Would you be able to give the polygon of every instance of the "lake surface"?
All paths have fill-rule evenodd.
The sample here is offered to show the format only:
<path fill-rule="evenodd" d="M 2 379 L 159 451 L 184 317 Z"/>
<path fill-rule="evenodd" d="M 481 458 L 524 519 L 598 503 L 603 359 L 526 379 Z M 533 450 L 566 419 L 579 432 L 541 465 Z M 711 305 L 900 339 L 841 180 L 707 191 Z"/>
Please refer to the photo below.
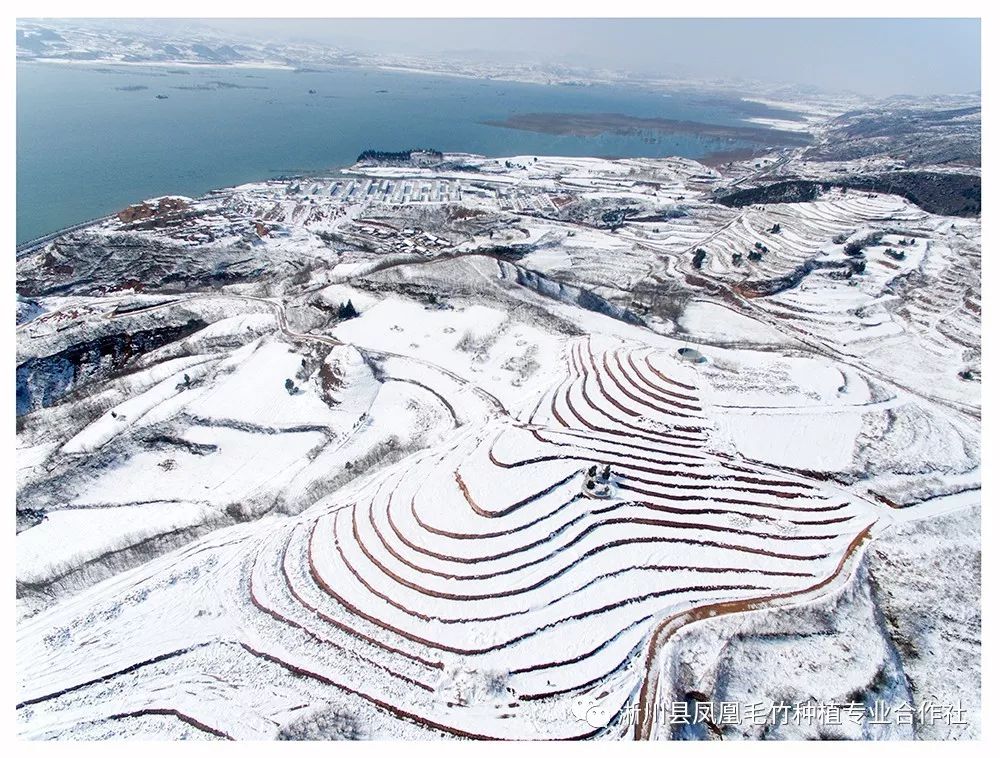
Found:
<path fill-rule="evenodd" d="M 619 86 L 546 86 L 354 68 L 318 72 L 233 68 L 117 66 L 26 62 L 17 64 L 17 239 L 19 243 L 118 210 L 132 202 L 165 194 L 197 196 L 211 189 L 288 174 L 324 171 L 350 165 L 364 148 L 391 150 L 424 147 L 497 156 L 527 154 L 659 157 L 673 155 L 697 158 L 713 152 L 747 146 L 738 140 L 709 138 L 695 134 L 553 135 L 488 125 L 484 121 L 502 121 L 517 113 L 613 113 L 741 126 L 747 116 L 762 115 L 761 106 L 734 99 L 662 94 Z"/>

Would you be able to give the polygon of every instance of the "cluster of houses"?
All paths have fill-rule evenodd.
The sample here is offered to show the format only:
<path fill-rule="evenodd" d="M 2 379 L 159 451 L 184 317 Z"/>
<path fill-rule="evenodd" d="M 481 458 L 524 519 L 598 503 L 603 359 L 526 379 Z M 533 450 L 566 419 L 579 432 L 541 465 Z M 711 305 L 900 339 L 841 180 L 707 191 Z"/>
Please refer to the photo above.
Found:
<path fill-rule="evenodd" d="M 496 190 L 496 196 L 502 210 L 507 210 L 515 212 L 534 213 L 551 213 L 559 210 L 559 206 L 555 203 L 548 193 L 517 187 L 503 187 Z"/>
<path fill-rule="evenodd" d="M 387 224 L 358 222 L 351 226 L 349 233 L 364 236 L 369 248 L 381 253 L 415 253 L 430 256 L 452 246 L 451 241 L 415 227 L 397 229 Z"/>
<path fill-rule="evenodd" d="M 463 188 L 459 182 L 443 179 L 393 178 L 355 178 L 315 183 L 305 190 L 305 194 L 328 197 L 339 203 L 356 204 L 375 202 L 396 205 L 404 205 L 414 203 L 445 203 L 461 201 Z"/>

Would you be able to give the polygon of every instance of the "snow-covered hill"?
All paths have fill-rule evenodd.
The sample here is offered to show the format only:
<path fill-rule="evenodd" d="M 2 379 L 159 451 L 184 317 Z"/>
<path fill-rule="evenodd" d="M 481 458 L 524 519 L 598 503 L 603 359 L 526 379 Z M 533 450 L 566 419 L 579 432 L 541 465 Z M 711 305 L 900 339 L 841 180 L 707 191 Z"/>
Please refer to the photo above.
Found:
<path fill-rule="evenodd" d="M 948 554 L 954 580 L 978 588 L 980 220 L 937 216 L 898 196 L 832 187 L 805 201 L 729 207 L 714 201 L 717 194 L 808 165 L 796 150 L 713 169 L 688 160 L 622 160 L 446 155 L 440 164 L 360 165 L 342 175 L 245 185 L 198 198 L 159 198 L 30 250 L 19 259 L 18 394 L 18 730 L 28 738 L 570 738 L 763 737 L 748 724 L 712 721 L 689 733 L 659 716 L 679 704 L 754 697 L 772 704 L 882 702 L 896 709 L 963 698 L 969 723 L 880 730 L 869 715 L 855 728 L 796 724 L 794 736 L 967 736 L 978 733 L 978 701 L 959 680 L 930 681 L 918 651 L 946 657 L 978 676 L 978 616 L 968 618 L 965 642 L 945 633 L 916 636 L 913 616 L 949 624 L 960 600 L 940 588 L 909 595 L 904 574 Z M 777 637 L 799 673 L 768 677 L 759 663 Z M 951 540 L 938 553 L 934 528 Z"/>

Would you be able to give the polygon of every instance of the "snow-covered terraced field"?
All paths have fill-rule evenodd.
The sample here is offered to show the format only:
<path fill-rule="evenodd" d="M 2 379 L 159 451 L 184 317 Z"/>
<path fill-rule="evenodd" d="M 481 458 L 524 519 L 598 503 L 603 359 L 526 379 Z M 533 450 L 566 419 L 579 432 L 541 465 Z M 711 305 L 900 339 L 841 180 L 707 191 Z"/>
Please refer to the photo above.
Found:
<path fill-rule="evenodd" d="M 650 627 L 665 617 L 709 605 L 795 595 L 833 576 L 851 544 L 879 518 L 872 504 L 815 482 L 708 452 L 697 373 L 663 352 L 584 338 L 566 343 L 564 376 L 540 397 L 533 413 L 521 420 L 501 415 L 482 425 L 464 425 L 440 443 L 320 503 L 288 523 L 260 522 L 156 563 L 169 563 L 107 583 L 23 626 L 19 719 L 25 735 L 44 736 L 76 722 L 70 734 L 89 734 L 73 715 L 77 708 L 92 721 L 168 713 L 209 734 L 241 738 L 268 736 L 268 720 L 245 718 L 247 692 L 233 690 L 232 670 L 218 686 L 207 686 L 213 672 L 199 668 L 205 646 L 223 648 L 241 678 L 260 666 L 289 689 L 273 716 L 313 689 L 363 701 L 431 731 L 485 737 L 562 738 L 595 735 L 595 728 L 570 716 L 573 698 L 600 692 L 620 706 L 635 697 L 646 676 L 645 655 Z M 202 571 L 195 594 L 178 607 L 162 606 L 163 594 L 150 591 L 165 580 L 182 586 Z M 610 466 L 610 491 L 599 497 L 587 496 L 586 468 Z M 123 677 L 129 678 L 132 715 L 115 712 Z M 169 659 L 173 683 L 165 690 L 154 675 Z M 87 651 L 76 666 L 71 650 Z M 68 664 L 51 667 L 53 654 Z"/>
<path fill-rule="evenodd" d="M 979 501 L 981 276 L 979 219 L 935 215 L 898 196 L 832 188 L 804 201 L 728 207 L 715 196 L 802 162 L 795 150 L 716 170 L 687 161 L 450 155 L 441 167 L 358 165 L 345 176 L 266 182 L 137 206 L 19 260 L 18 345 L 17 730 L 29 739 L 158 737 L 211 739 L 332 738 L 644 739 L 678 736 L 654 718 L 677 696 L 697 702 L 753 679 L 774 702 L 885 694 L 910 704 L 926 693 L 926 660 L 965 658 L 970 677 L 978 671 L 978 624 L 950 607 L 901 602 L 907 577 L 869 548 L 878 541 L 912 561 L 906 534 L 932 533 L 940 516 L 966 524 Z M 737 629 L 747 646 L 782 643 L 816 682 L 834 651 L 850 664 L 850 692 L 829 677 L 803 691 L 723 655 L 723 631 Z M 979 563 L 971 531 L 945 559 L 920 541 L 920 553 L 968 572 Z M 932 616 L 968 626 L 959 647 L 952 632 L 919 636 L 911 630 Z M 745 737 L 749 732 L 712 724 L 714 735 Z"/>
<path fill-rule="evenodd" d="M 670 256 L 667 271 L 724 285 L 731 294 L 722 304 L 771 326 L 792 339 L 873 372 L 881 378 L 904 383 L 909 390 L 929 394 L 967 412 L 978 413 L 978 388 L 958 379 L 960 370 L 979 371 L 981 322 L 979 230 L 976 222 L 931 215 L 898 196 L 833 191 L 815 201 L 749 207 L 732 211 L 716 232 L 706 233 L 701 215 L 662 224 L 654 234 L 643 229 L 642 244 Z M 845 255 L 843 242 L 878 233 L 861 258 Z M 692 251 L 704 251 L 703 263 L 694 266 Z M 932 382 L 904 378 L 935 374 Z M 850 269 L 860 261 L 863 276 Z"/>

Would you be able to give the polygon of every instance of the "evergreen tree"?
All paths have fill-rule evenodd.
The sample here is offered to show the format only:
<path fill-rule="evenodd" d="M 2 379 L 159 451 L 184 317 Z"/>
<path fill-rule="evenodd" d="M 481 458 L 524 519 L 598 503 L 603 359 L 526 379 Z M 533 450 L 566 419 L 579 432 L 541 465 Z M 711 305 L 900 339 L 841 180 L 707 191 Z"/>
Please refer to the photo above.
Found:
<path fill-rule="evenodd" d="M 359 313 L 353 305 L 352 301 L 350 299 L 345 303 L 341 304 L 338 310 L 338 319 L 345 320 L 357 317 Z"/>

